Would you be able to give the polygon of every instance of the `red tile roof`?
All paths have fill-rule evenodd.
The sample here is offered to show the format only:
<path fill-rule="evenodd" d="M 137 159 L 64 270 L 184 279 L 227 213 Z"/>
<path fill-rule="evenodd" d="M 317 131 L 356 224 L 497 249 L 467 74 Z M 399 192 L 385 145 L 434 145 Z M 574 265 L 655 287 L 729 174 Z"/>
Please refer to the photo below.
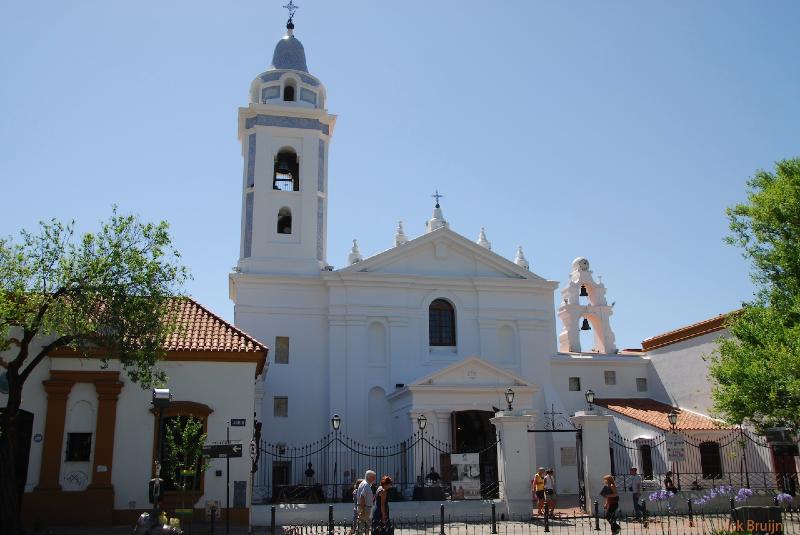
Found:
<path fill-rule="evenodd" d="M 738 313 L 738 310 L 724 314 L 667 332 L 647 339 L 642 342 L 642 350 L 648 351 L 706 334 L 724 329 L 726 322 L 730 316 Z"/>
<path fill-rule="evenodd" d="M 632 419 L 639 421 L 656 428 L 667 431 L 671 429 L 667 416 L 673 408 L 671 405 L 647 398 L 608 398 L 604 399 L 595 399 L 594 403 Z M 708 416 L 683 410 L 677 408 L 678 416 L 676 429 L 685 430 L 707 430 L 730 429 L 734 428 Z"/>
<path fill-rule="evenodd" d="M 246 353 L 267 351 L 266 347 L 251 336 L 221 318 L 209 310 L 190 298 L 178 298 L 174 303 L 178 307 L 178 331 L 171 336 L 164 348 L 168 351 L 211 351 L 242 352 Z"/>

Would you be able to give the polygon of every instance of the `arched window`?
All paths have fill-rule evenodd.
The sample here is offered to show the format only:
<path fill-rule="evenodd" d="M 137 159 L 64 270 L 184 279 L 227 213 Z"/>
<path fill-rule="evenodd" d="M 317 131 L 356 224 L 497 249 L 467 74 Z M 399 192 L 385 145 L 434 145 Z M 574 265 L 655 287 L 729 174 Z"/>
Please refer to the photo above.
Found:
<path fill-rule="evenodd" d="M 279 152 L 275 159 L 274 169 L 273 186 L 274 190 L 287 191 L 299 191 L 299 164 L 297 155 L 290 148 Z"/>
<path fill-rule="evenodd" d="M 429 305 L 429 342 L 431 346 L 456 346 L 455 310 L 451 303 L 443 299 L 436 299 Z"/>
<path fill-rule="evenodd" d="M 292 217 L 291 210 L 287 207 L 283 207 L 278 211 L 277 224 L 277 234 L 292 234 Z"/>
<path fill-rule="evenodd" d="M 719 443 L 706 441 L 700 444 L 699 447 L 702 476 L 705 479 L 713 479 L 720 478 L 723 474 Z"/>
<path fill-rule="evenodd" d="M 283 91 L 283 101 L 295 101 L 295 88 L 292 81 L 287 81 Z"/>

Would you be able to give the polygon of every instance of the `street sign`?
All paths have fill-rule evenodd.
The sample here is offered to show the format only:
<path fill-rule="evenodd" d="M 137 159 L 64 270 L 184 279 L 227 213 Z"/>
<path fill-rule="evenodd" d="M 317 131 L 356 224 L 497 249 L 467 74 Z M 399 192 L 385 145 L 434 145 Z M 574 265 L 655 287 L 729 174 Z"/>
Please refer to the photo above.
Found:
<path fill-rule="evenodd" d="M 685 442 L 682 436 L 676 433 L 667 433 L 665 441 L 667 452 L 667 460 L 672 461 L 681 461 L 685 460 Z"/>
<path fill-rule="evenodd" d="M 230 425 L 234 427 L 244 427 L 246 424 L 246 419 L 242 418 L 243 419 L 231 419 L 230 421 Z"/>
<path fill-rule="evenodd" d="M 231 458 L 242 457 L 242 444 L 239 442 L 231 442 L 227 443 L 212 443 L 204 445 L 202 451 L 204 457 L 209 458 Z"/>

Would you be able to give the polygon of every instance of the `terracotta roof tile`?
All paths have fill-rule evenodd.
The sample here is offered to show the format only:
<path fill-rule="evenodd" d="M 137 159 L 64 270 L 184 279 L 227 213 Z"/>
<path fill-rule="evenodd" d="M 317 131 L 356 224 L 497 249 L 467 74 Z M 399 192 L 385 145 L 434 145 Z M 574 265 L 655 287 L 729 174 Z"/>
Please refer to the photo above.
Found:
<path fill-rule="evenodd" d="M 730 316 L 738 314 L 741 310 L 737 310 L 725 314 L 721 314 L 715 317 L 660 334 L 642 341 L 642 350 L 648 351 L 700 336 L 726 328 L 726 323 Z"/>
<path fill-rule="evenodd" d="M 671 429 L 667 416 L 673 408 L 671 405 L 647 398 L 608 398 L 604 399 L 595 399 L 594 403 L 632 419 L 639 421 L 656 428 L 667 431 Z M 678 415 L 676 429 L 685 430 L 706 430 L 729 429 L 734 428 L 708 416 L 688 411 L 677 409 Z"/>
<path fill-rule="evenodd" d="M 165 349 L 169 351 L 212 351 L 254 353 L 265 352 L 267 348 L 251 336 L 221 318 L 189 297 L 174 299 L 173 306 L 178 306 L 178 318 L 179 330 L 168 339 Z"/>

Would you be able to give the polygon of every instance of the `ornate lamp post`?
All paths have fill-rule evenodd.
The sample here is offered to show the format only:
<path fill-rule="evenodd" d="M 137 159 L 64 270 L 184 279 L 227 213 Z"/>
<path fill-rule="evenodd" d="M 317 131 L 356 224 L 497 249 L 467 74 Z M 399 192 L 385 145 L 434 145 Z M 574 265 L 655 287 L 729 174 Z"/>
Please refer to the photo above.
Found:
<path fill-rule="evenodd" d="M 673 408 L 667 416 L 668 421 L 671 427 L 672 434 L 676 432 L 676 426 L 678 418 L 678 414 L 675 409 L 674 406 Z"/>
<path fill-rule="evenodd" d="M 590 389 L 588 390 L 587 390 L 585 394 L 585 398 L 588 404 L 588 411 L 593 411 L 593 406 L 595 398 L 595 396 L 594 392 Z"/>
<path fill-rule="evenodd" d="M 512 410 L 512 404 L 515 397 L 515 395 L 514 391 L 510 388 L 508 388 L 505 392 L 505 399 L 507 403 L 508 407 L 507 411 L 511 412 Z"/>
<path fill-rule="evenodd" d="M 334 453 L 335 457 L 333 475 L 332 499 L 337 499 L 337 491 L 338 487 L 337 483 L 338 461 L 338 453 L 339 449 L 338 444 L 339 440 L 338 435 L 341 425 L 341 419 L 338 414 L 334 414 L 331 418 L 331 425 L 335 435 L 335 439 L 334 444 L 335 444 Z"/>
<path fill-rule="evenodd" d="M 421 486 L 425 487 L 424 458 L 424 431 L 426 427 L 427 423 L 427 419 L 424 414 L 420 414 L 417 419 L 418 426 L 421 433 L 421 453 L 422 451 L 421 460 Z"/>
<path fill-rule="evenodd" d="M 172 396 L 169 388 L 154 388 L 152 392 L 152 404 L 156 411 L 157 423 L 156 433 L 157 455 L 155 463 L 155 477 L 150 483 L 152 488 L 153 506 L 151 514 L 151 522 L 156 523 L 160 512 L 160 498 L 162 493 L 161 484 L 163 481 L 160 476 L 162 461 L 162 443 L 163 435 L 161 431 L 163 411 L 170 405 Z"/>

